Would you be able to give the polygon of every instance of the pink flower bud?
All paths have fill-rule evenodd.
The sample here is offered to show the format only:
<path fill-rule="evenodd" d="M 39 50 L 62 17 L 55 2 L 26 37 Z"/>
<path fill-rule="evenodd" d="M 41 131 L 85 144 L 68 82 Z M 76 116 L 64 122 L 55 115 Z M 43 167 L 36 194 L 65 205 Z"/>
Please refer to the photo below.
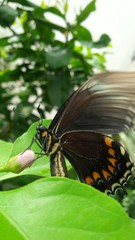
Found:
<path fill-rule="evenodd" d="M 22 169 L 23 168 L 30 166 L 33 162 L 35 158 L 35 153 L 31 150 L 27 150 L 24 152 L 19 154 L 17 159 L 16 162 L 21 165 Z"/>
<path fill-rule="evenodd" d="M 18 173 L 22 171 L 24 169 L 30 166 L 31 166 L 35 159 L 35 153 L 31 150 L 26 150 L 25 152 L 21 153 L 20 154 L 9 159 L 9 160 L 6 165 L 5 165 L 0 168 L 0 172 L 5 172 L 3 171 L 9 172 Z"/>

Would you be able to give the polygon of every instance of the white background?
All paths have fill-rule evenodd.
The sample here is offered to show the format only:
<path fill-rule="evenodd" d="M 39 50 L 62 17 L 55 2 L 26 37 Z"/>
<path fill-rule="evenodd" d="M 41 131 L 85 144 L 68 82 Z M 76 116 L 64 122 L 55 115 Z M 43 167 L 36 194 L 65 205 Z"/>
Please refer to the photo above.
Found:
<path fill-rule="evenodd" d="M 133 70 L 133 65 L 132 60 L 135 54 L 135 0 L 97 0 L 96 7 L 96 11 L 92 13 L 90 17 L 83 23 L 92 33 L 94 39 L 98 38 L 102 33 L 107 33 L 111 37 L 112 43 L 112 49 L 109 50 L 109 54 L 107 56 L 107 70 Z M 84 6 L 90 2 L 89 0 L 69 0 L 70 6 L 72 11 L 81 5 Z M 71 18 L 73 17 L 73 12 Z"/>
<path fill-rule="evenodd" d="M 82 24 L 90 30 L 95 41 L 99 38 L 101 34 L 106 33 L 111 37 L 112 42 L 112 48 L 108 50 L 109 52 L 107 56 L 107 63 L 106 65 L 108 70 L 135 70 L 135 64 L 132 63 L 133 58 L 135 55 L 135 0 L 96 0 L 96 11 L 91 14 L 90 17 Z M 69 21 L 73 23 L 75 13 L 82 7 L 86 6 L 91 0 L 68 0 L 69 6 Z M 28 0 L 36 4 L 40 4 L 43 0 Z M 48 5 L 53 5 L 56 0 L 48 0 L 44 0 L 50 4 Z M 0 36 L 5 35 L 6 31 L 0 28 Z M 58 1 L 65 1 L 63 0 L 57 0 Z M 63 24 L 60 21 L 59 24 Z M 55 23 L 55 19 L 54 20 Z"/>
<path fill-rule="evenodd" d="M 135 0 L 96 0 L 96 11 L 91 14 L 90 17 L 82 24 L 90 30 L 96 41 L 101 34 L 106 33 L 111 37 L 112 42 L 112 49 L 109 50 L 109 54 L 107 56 L 107 66 L 106 64 L 108 70 L 135 70 L 135 66 L 132 62 L 135 55 Z M 91 0 L 68 0 L 70 8 L 70 12 L 69 19 L 72 23 L 74 20 L 74 16 L 75 12 L 78 12 L 79 8 L 87 5 Z M 56 0 L 48 0 L 49 4 L 53 4 Z M 36 3 L 36 0 L 32 0 Z"/>

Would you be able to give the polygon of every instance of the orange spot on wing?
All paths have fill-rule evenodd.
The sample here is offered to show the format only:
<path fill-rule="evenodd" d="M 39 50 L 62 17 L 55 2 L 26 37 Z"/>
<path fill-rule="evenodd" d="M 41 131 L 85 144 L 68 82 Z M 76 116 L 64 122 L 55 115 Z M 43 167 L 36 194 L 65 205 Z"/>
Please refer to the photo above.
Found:
<path fill-rule="evenodd" d="M 108 153 L 114 157 L 115 157 L 115 151 L 111 148 L 109 148 Z"/>
<path fill-rule="evenodd" d="M 111 176 L 107 171 L 103 170 L 102 170 L 103 175 L 105 179 L 109 179 L 107 178 Z"/>
<path fill-rule="evenodd" d="M 96 172 L 93 172 L 93 177 L 95 181 L 99 178 L 101 178 L 98 172 L 94 171 Z"/>
<path fill-rule="evenodd" d="M 93 181 L 91 177 L 87 176 L 85 179 L 86 184 L 90 185 Z"/>
<path fill-rule="evenodd" d="M 110 147 L 112 147 L 112 144 L 113 140 L 111 138 L 107 137 L 106 136 L 104 140 L 106 145 Z"/>
<path fill-rule="evenodd" d="M 108 159 L 113 166 L 115 167 L 116 165 L 116 161 L 118 161 L 114 158 L 108 158 Z"/>
<path fill-rule="evenodd" d="M 115 168 L 109 165 L 108 166 L 109 171 L 113 174 L 115 172 Z"/>

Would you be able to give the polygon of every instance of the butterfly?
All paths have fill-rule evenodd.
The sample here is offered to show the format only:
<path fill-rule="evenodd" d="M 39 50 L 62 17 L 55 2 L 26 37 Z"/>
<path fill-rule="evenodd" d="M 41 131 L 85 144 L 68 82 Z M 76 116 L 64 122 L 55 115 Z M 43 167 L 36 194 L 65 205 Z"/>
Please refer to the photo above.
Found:
<path fill-rule="evenodd" d="M 67 158 L 75 170 L 81 182 L 91 185 L 97 189 L 108 194 L 113 194 L 126 183 L 132 172 L 133 165 L 125 148 L 117 141 L 113 139 L 110 135 L 116 133 L 125 132 L 133 127 L 133 121 L 135 113 L 135 72 L 110 72 L 97 74 L 89 79 L 68 98 L 59 110 L 50 125 L 48 129 L 41 124 L 37 126 L 35 137 L 36 141 L 45 154 L 50 157 L 50 170 L 52 176 L 68 177 L 65 161 L 65 157 Z"/>

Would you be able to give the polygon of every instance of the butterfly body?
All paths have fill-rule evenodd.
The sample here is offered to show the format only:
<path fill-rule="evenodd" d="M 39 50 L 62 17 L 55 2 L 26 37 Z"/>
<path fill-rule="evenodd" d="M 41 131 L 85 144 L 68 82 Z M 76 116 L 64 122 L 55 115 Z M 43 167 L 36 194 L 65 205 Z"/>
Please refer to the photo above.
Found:
<path fill-rule="evenodd" d="M 41 148 L 45 153 L 45 154 L 50 156 L 50 161 L 51 175 L 65 177 L 68 175 L 64 157 L 65 156 L 69 161 L 76 171 L 80 180 L 85 183 L 93 186 L 101 191 L 109 193 L 115 193 L 118 188 L 122 188 L 130 176 L 133 165 L 131 162 L 128 154 L 121 144 L 110 137 L 110 134 L 119 133 L 123 131 L 127 131 L 132 128 L 135 111 L 135 73 L 103 73 L 95 76 L 89 80 L 69 97 L 65 102 L 56 115 L 48 129 L 40 125 L 37 128 L 37 132 L 36 136 Z"/>
<path fill-rule="evenodd" d="M 46 154 L 50 156 L 50 161 L 51 175 L 53 176 L 57 176 L 66 177 L 67 175 L 67 170 L 65 162 L 64 157 L 61 150 L 62 150 L 62 147 L 60 142 L 60 138 L 58 138 L 47 129 L 43 126 L 41 125 L 37 127 L 37 139 L 38 139 L 41 146 L 45 152 Z"/>

